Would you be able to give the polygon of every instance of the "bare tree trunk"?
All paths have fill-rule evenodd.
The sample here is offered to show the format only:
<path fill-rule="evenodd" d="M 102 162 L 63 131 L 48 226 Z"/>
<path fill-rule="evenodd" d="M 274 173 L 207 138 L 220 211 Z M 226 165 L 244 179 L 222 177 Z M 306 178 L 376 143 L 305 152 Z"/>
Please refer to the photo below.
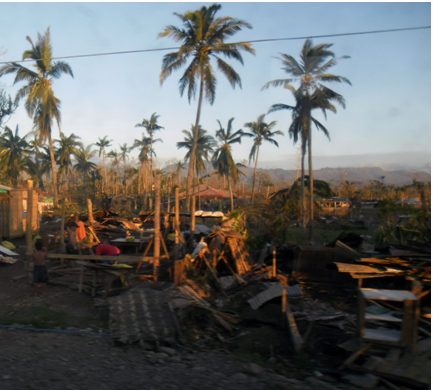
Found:
<path fill-rule="evenodd" d="M 160 230 L 160 221 L 161 223 L 160 214 L 161 199 L 160 188 L 160 177 L 158 174 L 155 178 L 155 203 L 154 226 L 154 237 L 153 272 L 154 282 L 158 281 L 159 274 L 160 256 L 160 239 L 161 235 Z"/>
<path fill-rule="evenodd" d="M 31 256 L 33 251 L 32 233 L 33 229 L 33 180 L 27 180 L 27 198 L 26 221 L 26 255 Z"/>
<path fill-rule="evenodd" d="M 304 181 L 305 177 L 305 155 L 302 149 L 301 154 L 301 203 L 301 220 L 302 226 L 305 230 L 306 226 L 305 199 L 305 185 Z M 301 147 L 303 150 L 302 146 Z"/>
<path fill-rule="evenodd" d="M 202 105 L 204 86 L 203 77 L 201 77 L 198 104 L 195 124 L 193 130 L 193 143 L 190 158 L 188 170 L 187 186 L 186 193 L 189 205 L 191 199 L 190 196 L 193 183 L 196 173 L 195 164 L 197 144 L 197 140 L 199 132 L 199 128 L 201 111 Z"/>
<path fill-rule="evenodd" d="M 308 154 L 309 176 L 309 232 L 309 240 L 311 241 L 313 237 L 313 232 L 314 210 L 314 180 L 313 176 L 312 155 L 312 140 L 311 127 L 311 123 L 309 120 L 308 127 Z"/>
<path fill-rule="evenodd" d="M 60 249 L 61 253 L 64 253 L 65 251 L 65 218 L 66 200 L 64 196 L 62 200 L 61 217 L 60 236 Z"/>
<path fill-rule="evenodd" d="M 49 153 L 50 155 L 52 175 L 53 197 L 54 208 L 58 207 L 58 196 L 57 175 L 57 167 L 55 159 L 54 149 L 53 140 L 52 142 L 51 132 L 49 132 L 48 135 Z"/>
<path fill-rule="evenodd" d="M 253 174 L 252 192 L 251 197 L 251 201 L 254 201 L 255 188 L 256 174 L 257 167 L 258 163 L 259 149 L 259 147 L 257 147 L 256 157 L 255 160 L 255 164 Z"/>
<path fill-rule="evenodd" d="M 93 214 L 93 206 L 92 201 L 89 196 L 87 199 L 88 218 L 90 225 L 92 225 L 96 222 L 95 221 Z"/>
<path fill-rule="evenodd" d="M 235 210 L 234 209 L 234 200 L 232 187 L 231 182 L 229 177 L 227 177 L 228 184 L 230 196 L 231 207 L 231 211 Z"/>
<path fill-rule="evenodd" d="M 175 190 L 175 243 L 176 245 L 179 244 L 180 240 L 180 217 L 179 198 L 179 187 L 176 187 Z"/>

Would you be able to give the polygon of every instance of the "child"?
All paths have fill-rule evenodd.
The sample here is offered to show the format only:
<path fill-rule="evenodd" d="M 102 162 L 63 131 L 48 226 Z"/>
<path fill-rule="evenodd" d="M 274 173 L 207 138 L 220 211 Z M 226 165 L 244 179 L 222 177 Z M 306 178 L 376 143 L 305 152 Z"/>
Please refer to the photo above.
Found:
<path fill-rule="evenodd" d="M 35 287 L 42 287 L 48 283 L 48 274 L 46 265 L 47 257 L 47 252 L 45 248 L 41 239 L 37 239 L 35 243 L 35 249 L 32 256 L 33 262 L 33 280 Z"/>

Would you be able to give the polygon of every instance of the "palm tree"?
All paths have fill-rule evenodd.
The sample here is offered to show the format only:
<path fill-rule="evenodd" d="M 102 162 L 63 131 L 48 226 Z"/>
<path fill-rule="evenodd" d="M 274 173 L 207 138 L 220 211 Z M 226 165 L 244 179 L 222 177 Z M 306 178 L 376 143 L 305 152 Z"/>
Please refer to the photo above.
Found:
<path fill-rule="evenodd" d="M 162 142 L 160 138 L 154 139 L 149 136 L 142 134 L 142 139 L 135 139 L 131 149 L 139 148 L 139 153 L 138 157 L 141 164 L 138 177 L 139 191 L 141 187 L 144 192 L 150 190 L 151 184 L 151 180 L 149 180 L 152 176 L 152 164 L 151 166 L 152 157 L 155 153 L 152 145 L 156 142 Z"/>
<path fill-rule="evenodd" d="M 96 151 L 92 149 L 92 144 L 87 146 L 78 148 L 75 154 L 75 161 L 74 167 L 75 171 L 79 174 L 82 179 L 83 186 L 86 192 L 89 190 L 89 185 L 95 177 L 95 173 L 97 173 L 97 164 L 90 160 L 95 157 Z M 87 199 L 87 193 L 86 196 Z"/>
<path fill-rule="evenodd" d="M 268 123 L 264 121 L 265 114 L 263 114 L 258 117 L 256 121 L 245 123 L 245 127 L 251 130 L 251 133 L 244 133 L 245 136 L 253 137 L 253 144 L 249 156 L 249 164 L 251 161 L 255 161 L 253 173 L 253 178 L 251 199 L 253 202 L 254 197 L 256 174 L 258 162 L 260 146 L 261 146 L 263 141 L 266 141 L 278 147 L 279 146 L 278 142 L 273 139 L 276 135 L 280 135 L 284 134 L 279 130 L 273 131 L 272 130 L 275 126 L 277 122 L 273 121 Z"/>
<path fill-rule="evenodd" d="M 220 146 L 216 149 L 212 158 L 213 167 L 217 170 L 218 174 L 227 179 L 229 188 L 231 203 L 231 210 L 234 210 L 233 189 L 232 191 L 231 179 L 235 183 L 238 181 L 240 172 L 238 167 L 234 161 L 232 154 L 232 144 L 237 143 L 241 143 L 241 139 L 244 134 L 244 132 L 240 129 L 232 133 L 232 125 L 234 118 L 231 118 L 228 122 L 226 129 L 223 128 L 220 121 L 217 121 L 220 127 L 216 133 L 216 139 L 221 142 Z"/>
<path fill-rule="evenodd" d="M 65 178 L 66 187 L 67 189 L 68 178 L 71 174 L 73 165 L 72 158 L 77 152 L 79 148 L 83 146 L 81 142 L 79 141 L 80 137 L 72 133 L 68 137 L 64 133 L 60 133 L 60 138 L 61 139 L 54 141 L 58 143 L 58 147 L 56 151 L 57 158 L 59 166 L 59 176 Z"/>
<path fill-rule="evenodd" d="M 22 137 L 19 136 L 19 129 L 17 125 L 14 133 L 10 128 L 6 126 L 4 131 L 0 136 L 0 165 L 1 169 L 13 186 L 17 186 L 18 180 L 22 171 L 26 168 L 28 161 L 30 152 L 29 145 L 26 139 L 29 134 Z"/>
<path fill-rule="evenodd" d="M 177 42 L 181 42 L 181 46 L 178 51 L 166 54 L 163 58 L 160 80 L 162 84 L 173 72 L 186 65 L 186 69 L 179 81 L 179 88 L 181 97 L 187 88 L 188 102 L 195 97 L 198 83 L 199 92 L 195 124 L 192 130 L 192 139 L 199 140 L 200 119 L 203 97 L 207 99 L 210 104 L 214 102 L 216 90 L 216 76 L 211 62 L 215 61 L 218 68 L 225 76 L 233 88 L 237 85 L 241 88 L 241 80 L 238 74 L 221 56 L 238 61 L 243 64 L 241 50 L 254 54 L 254 50 L 249 42 L 225 43 L 225 40 L 244 28 L 251 28 L 250 24 L 244 21 L 230 17 L 216 17 L 216 13 L 221 9 L 221 5 L 214 4 L 210 6 L 204 6 L 197 10 L 182 14 L 174 13 L 181 21 L 181 28 L 173 25 L 166 26 L 159 36 L 172 38 Z M 196 169 L 194 166 L 198 145 L 193 143 L 191 151 L 188 170 L 187 193 L 189 194 L 192 186 Z"/>
<path fill-rule="evenodd" d="M 111 142 L 113 141 L 107 138 L 109 137 L 106 136 L 102 137 L 98 137 L 98 141 L 94 144 L 98 147 L 98 156 L 100 159 L 102 155 L 102 172 L 103 176 L 102 181 L 101 192 L 104 192 L 106 185 L 106 171 L 105 160 L 106 154 L 105 152 L 107 148 L 111 146 Z"/>
<path fill-rule="evenodd" d="M 312 237 L 312 226 L 314 215 L 314 183 L 312 161 L 312 145 L 311 122 L 315 124 L 317 128 L 328 134 L 327 131 L 320 122 L 315 121 L 311 114 L 314 109 L 320 109 L 326 117 L 326 110 L 336 112 L 336 108 L 333 103 L 339 103 L 344 109 L 345 105 L 344 99 L 341 95 L 325 86 L 323 83 L 332 82 L 344 82 L 350 85 L 350 81 L 347 78 L 329 73 L 329 69 L 337 64 L 337 60 L 334 53 L 330 49 L 333 44 L 321 44 L 313 45 L 312 40 L 307 39 L 303 46 L 299 62 L 293 56 L 286 54 L 281 54 L 281 60 L 283 64 L 283 69 L 292 78 L 273 80 L 265 84 L 264 88 L 272 87 L 282 87 L 290 89 L 298 96 L 297 103 L 299 115 L 302 120 L 302 133 L 306 139 L 308 147 L 309 183 L 310 196 L 309 201 L 309 210 L 310 240 Z M 296 80 L 299 84 L 297 91 L 292 84 Z M 341 58 L 349 58 L 345 56 Z"/>
<path fill-rule="evenodd" d="M 25 60 L 35 60 L 34 71 L 15 62 L 10 63 L 0 68 L 0 77 L 7 74 L 15 74 L 14 84 L 24 80 L 26 84 L 19 89 L 16 96 L 16 102 L 26 97 L 25 107 L 29 116 L 33 118 L 33 125 L 41 140 L 48 141 L 52 168 L 52 179 L 54 198 L 54 204 L 56 207 L 58 203 L 57 182 L 57 173 L 53 142 L 52 137 L 52 126 L 54 119 L 60 128 L 61 115 L 60 112 L 60 100 L 55 96 L 52 84 L 54 79 L 58 79 L 62 74 L 66 73 L 73 77 L 72 71 L 70 67 L 67 63 L 61 61 L 53 62 L 51 41 L 49 27 L 43 35 L 38 34 L 36 43 L 33 43 L 30 37 L 26 37 L 32 49 L 24 51 L 22 58 Z"/>
<path fill-rule="evenodd" d="M 132 149 L 138 148 L 139 150 L 139 154 L 138 158 L 141 163 L 148 161 L 150 161 L 151 158 L 154 153 L 152 146 L 153 141 L 154 142 L 159 141 L 159 139 L 153 140 L 149 137 L 148 137 L 143 134 L 141 139 L 135 139 L 133 144 L 131 148 Z"/>
<path fill-rule="evenodd" d="M 268 112 L 269 113 L 282 110 L 288 110 L 292 111 L 292 121 L 288 131 L 290 138 L 292 138 L 295 144 L 301 139 L 301 176 L 303 185 L 301 186 L 300 197 L 300 218 L 302 222 L 302 226 L 306 228 L 306 221 L 305 206 L 304 202 L 305 198 L 305 187 L 310 181 L 305 174 L 305 157 L 307 148 L 308 136 L 306 132 L 307 127 L 304 125 L 307 116 L 306 107 L 308 107 L 312 110 L 316 108 L 321 108 L 324 103 L 321 100 L 320 95 L 315 94 L 310 98 L 303 94 L 301 89 L 295 90 L 289 86 L 288 88 L 291 90 L 295 100 L 295 106 L 280 103 L 272 105 Z M 329 133 L 323 124 L 322 124 L 310 114 L 310 118 L 317 128 L 323 131 L 324 134 L 329 138 Z M 305 99 L 309 99 L 308 105 Z"/>
<path fill-rule="evenodd" d="M 29 160 L 27 164 L 27 171 L 31 176 L 35 183 L 38 183 L 40 189 L 45 191 L 44 180 L 44 176 L 48 175 L 51 169 L 51 162 L 50 153 L 48 147 L 44 146 L 40 141 L 36 134 L 32 131 L 33 139 L 29 142 L 29 146 L 31 153 Z"/>
<path fill-rule="evenodd" d="M 191 131 L 183 130 L 182 131 L 185 136 L 183 141 L 177 142 L 177 148 L 179 149 L 183 148 L 187 150 L 186 155 L 185 153 L 184 161 L 190 161 L 193 165 L 195 177 L 206 170 L 206 162 L 208 162 L 211 154 L 215 145 L 215 139 L 210 135 L 208 135 L 206 130 L 199 126 L 198 138 L 196 141 L 194 138 L 194 125 L 191 125 Z M 194 145 L 196 145 L 196 151 L 195 158 L 192 160 L 192 156 Z"/>
<path fill-rule="evenodd" d="M 17 107 L 17 106 L 16 102 L 13 102 L 10 96 L 6 94 L 5 90 L 0 90 L 0 129 L 7 120 L 7 118 L 13 114 Z"/>
<path fill-rule="evenodd" d="M 98 141 L 94 144 L 98 147 L 98 157 L 101 158 L 101 155 L 104 160 L 105 156 L 105 149 L 112 145 L 111 144 L 112 140 L 108 139 L 107 135 L 103 137 L 98 137 Z"/>
<path fill-rule="evenodd" d="M 159 116 L 155 113 L 153 113 L 150 118 L 151 119 L 143 119 L 141 123 L 136 124 L 135 127 L 141 127 L 145 128 L 149 136 L 150 140 L 150 167 L 152 175 L 153 173 L 153 160 L 151 156 L 156 155 L 153 150 L 154 136 L 155 131 L 157 131 L 165 128 L 161 126 L 157 123 L 158 121 Z M 161 138 L 156 140 L 158 140 L 162 142 Z"/>

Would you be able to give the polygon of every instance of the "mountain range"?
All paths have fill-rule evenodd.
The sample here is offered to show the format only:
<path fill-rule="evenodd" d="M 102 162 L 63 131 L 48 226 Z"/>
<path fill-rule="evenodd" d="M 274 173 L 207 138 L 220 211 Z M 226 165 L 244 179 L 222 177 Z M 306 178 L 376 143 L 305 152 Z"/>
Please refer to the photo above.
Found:
<path fill-rule="evenodd" d="M 404 185 L 411 184 L 414 180 L 426 182 L 430 182 L 431 178 L 430 174 L 424 171 L 412 170 L 388 170 L 378 167 L 347 167 L 343 168 L 322 168 L 314 171 L 314 178 L 326 181 L 331 184 L 337 184 L 343 181 L 348 181 L 358 183 L 366 183 L 373 180 L 377 180 L 381 181 L 385 184 L 392 185 Z M 274 169 L 258 169 L 258 172 L 262 172 L 268 174 L 272 182 L 276 183 L 280 183 L 285 181 L 289 183 L 293 182 L 298 175 L 297 170 L 286 170 L 278 168 Z M 248 177 L 253 172 L 250 167 L 246 173 Z"/>

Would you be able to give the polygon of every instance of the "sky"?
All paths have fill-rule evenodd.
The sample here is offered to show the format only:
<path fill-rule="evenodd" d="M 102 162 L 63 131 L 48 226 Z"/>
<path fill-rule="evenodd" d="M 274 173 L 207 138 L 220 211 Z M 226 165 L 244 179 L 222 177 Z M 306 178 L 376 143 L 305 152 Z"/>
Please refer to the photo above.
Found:
<path fill-rule="evenodd" d="M 425 30 L 313 39 L 313 43 L 332 43 L 337 58 L 347 54 L 350 59 L 341 59 L 332 72 L 350 79 L 352 85 L 332 84 L 333 88 L 345 97 L 347 109 L 339 108 L 337 114 L 330 113 L 326 119 L 317 113 L 317 118 L 327 126 L 331 136 L 330 141 L 318 131 L 313 132 L 313 154 L 317 168 L 323 160 L 330 166 L 334 156 L 339 165 L 351 166 L 351 155 L 388 154 L 404 160 L 407 153 L 424 157 L 430 164 L 431 134 L 431 30 Z M 135 138 L 140 138 L 143 129 L 134 126 L 156 112 L 164 129 L 157 136 L 164 141 L 154 146 L 161 165 L 184 156 L 184 151 L 176 149 L 176 143 L 183 138 L 181 130 L 190 128 L 195 119 L 197 101 L 180 96 L 178 85 L 183 70 L 173 73 L 161 86 L 159 78 L 164 51 L 153 52 L 71 59 L 66 60 L 74 71 L 74 79 L 66 75 L 54 82 L 55 93 L 61 101 L 62 132 L 79 135 L 85 144 L 95 143 L 99 137 L 107 136 L 113 140 L 112 149 L 119 149 L 120 144 L 132 145 Z M 54 56 L 60 56 L 130 50 L 174 47 L 178 44 L 168 38 L 158 38 L 158 34 L 169 24 L 180 26 L 179 20 L 174 14 L 196 9 L 205 3 L 177 3 L 0 3 L 0 62 L 19 60 L 29 45 L 26 36 L 34 38 L 50 26 Z M 235 34 L 233 41 L 307 36 L 430 25 L 430 3 L 231 3 L 223 3 L 219 16 L 230 16 L 248 21 L 253 27 Z M 268 80 L 289 77 L 281 68 L 280 53 L 286 53 L 298 58 L 304 40 L 288 40 L 254 44 L 256 55 L 244 54 L 244 65 L 230 61 L 241 77 L 243 89 L 233 89 L 222 74 L 218 73 L 215 104 L 203 104 L 201 126 L 213 135 L 218 128 L 217 119 L 225 126 L 230 118 L 235 117 L 233 124 L 236 129 L 266 113 L 273 103 L 293 104 L 293 99 L 288 91 L 275 88 L 260 90 Z M 278 122 L 276 128 L 285 134 L 276 139 L 281 146 L 265 145 L 261 148 L 259 166 L 297 169 L 299 147 L 294 145 L 287 132 L 290 125 L 290 112 L 285 111 L 266 115 L 265 120 Z M 21 136 L 32 130 L 32 124 L 22 105 L 6 124 L 12 128 L 19 124 Z M 246 139 L 233 148 L 235 159 L 240 162 L 247 160 L 252 142 Z M 18 88 L 12 86 L 13 76 L 0 77 L 0 86 L 13 96 Z M 54 128 L 54 137 L 58 137 L 58 129 Z M 136 156 L 132 151 L 129 158 Z"/>

